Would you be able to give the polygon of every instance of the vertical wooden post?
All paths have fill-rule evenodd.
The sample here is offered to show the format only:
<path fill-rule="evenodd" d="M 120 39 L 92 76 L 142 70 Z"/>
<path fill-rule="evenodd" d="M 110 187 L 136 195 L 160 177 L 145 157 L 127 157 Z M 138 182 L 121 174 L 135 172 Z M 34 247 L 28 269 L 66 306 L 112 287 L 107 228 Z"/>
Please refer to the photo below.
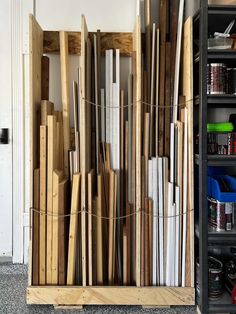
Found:
<path fill-rule="evenodd" d="M 140 261 L 141 255 L 140 257 L 141 247 L 141 211 L 140 213 L 141 207 L 141 148 L 141 140 L 142 132 L 141 128 L 142 116 L 141 88 L 141 25 L 140 16 L 138 16 L 136 21 L 136 25 L 134 33 L 134 50 L 136 53 L 136 93 L 135 97 L 136 103 L 136 213 L 137 211 L 136 218 L 136 285 L 140 288 L 141 280 L 141 266 Z"/>
<path fill-rule="evenodd" d="M 47 263 L 47 281 L 46 279 L 47 284 L 52 284 L 52 243 L 53 221 L 52 215 L 53 209 L 53 172 L 56 167 L 56 116 L 49 115 L 48 118 L 48 137 L 47 144 L 48 150 L 47 148 L 48 153 L 47 164 L 47 216 L 47 253 L 46 257 Z"/>
<path fill-rule="evenodd" d="M 68 48 L 68 35 L 65 31 L 61 31 L 60 34 L 60 52 L 61 74 L 61 87 L 62 99 L 63 113 L 63 117 L 64 151 L 64 170 L 66 175 L 69 176 L 68 153 L 68 152 L 70 148 L 70 111 L 69 94 L 70 96 L 69 89 L 69 71 Z"/>
<path fill-rule="evenodd" d="M 86 45 L 88 37 L 88 31 L 84 15 L 82 15 L 81 20 L 81 78 L 80 105 L 81 103 L 80 110 L 80 156 L 81 178 L 81 207 L 82 211 L 81 218 L 81 230 L 82 252 L 82 285 L 86 287 L 86 225 L 86 215 L 85 211 L 87 207 L 87 182 L 86 178 L 88 171 L 88 161 L 87 150 L 88 152 L 87 145 L 88 147 L 87 138 L 87 125 L 86 102 Z"/>

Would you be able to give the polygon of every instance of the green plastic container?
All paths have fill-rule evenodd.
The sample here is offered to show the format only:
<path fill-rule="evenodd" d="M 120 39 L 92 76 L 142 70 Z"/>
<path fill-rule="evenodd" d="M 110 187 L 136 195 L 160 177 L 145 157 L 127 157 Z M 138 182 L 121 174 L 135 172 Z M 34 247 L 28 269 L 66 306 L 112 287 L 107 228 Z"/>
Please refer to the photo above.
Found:
<path fill-rule="evenodd" d="M 232 123 L 230 122 L 226 122 L 224 123 L 208 123 L 207 126 L 207 132 L 232 132 L 234 129 L 234 127 Z"/>

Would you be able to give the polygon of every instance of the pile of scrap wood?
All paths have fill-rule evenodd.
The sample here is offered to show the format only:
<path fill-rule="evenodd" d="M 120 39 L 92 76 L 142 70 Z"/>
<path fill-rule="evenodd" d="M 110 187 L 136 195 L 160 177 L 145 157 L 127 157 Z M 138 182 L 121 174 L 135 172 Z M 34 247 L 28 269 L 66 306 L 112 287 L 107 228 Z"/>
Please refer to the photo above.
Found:
<path fill-rule="evenodd" d="M 192 19 L 190 18 L 183 24 L 184 1 L 158 0 L 159 19 L 153 22 L 151 15 L 151 0 L 145 0 L 145 34 L 141 34 L 141 18 L 137 17 L 133 38 L 133 53 L 130 59 L 132 71 L 127 79 L 127 85 L 122 90 L 121 73 L 122 56 L 119 49 L 108 49 L 104 52 L 101 48 L 101 32 L 88 33 L 85 17 L 82 15 L 80 65 L 78 69 L 78 81 L 69 82 L 68 33 L 60 31 L 60 54 L 62 111 L 55 111 L 54 106 L 49 100 L 48 74 L 49 70 L 49 58 L 44 56 L 42 60 L 42 99 L 38 116 L 38 168 L 34 170 L 33 251 L 33 285 L 84 285 L 190 286 L 194 286 L 193 257 L 194 248 L 193 237 L 193 125 L 192 100 L 193 96 L 192 75 Z M 73 133 L 70 124 L 71 111 L 73 115 Z M 69 94 L 73 89 L 73 102 L 71 104 Z M 181 59 L 183 65 L 180 73 Z"/>

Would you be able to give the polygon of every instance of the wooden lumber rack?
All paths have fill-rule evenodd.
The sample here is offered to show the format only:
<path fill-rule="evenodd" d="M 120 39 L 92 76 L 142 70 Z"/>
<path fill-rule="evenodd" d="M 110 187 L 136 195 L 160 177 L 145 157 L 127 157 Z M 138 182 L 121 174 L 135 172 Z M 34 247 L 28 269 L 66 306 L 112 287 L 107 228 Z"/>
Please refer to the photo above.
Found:
<path fill-rule="evenodd" d="M 68 80 L 68 73 L 66 73 L 66 53 L 80 55 L 82 60 L 79 73 L 82 84 L 78 88 L 87 100 L 91 91 L 86 85 L 89 73 L 84 72 L 83 64 L 87 64 L 90 48 L 89 43 L 94 42 L 94 35 L 97 36 L 97 46 L 100 46 L 100 52 L 104 56 L 107 49 L 119 49 L 121 56 L 130 57 L 135 54 L 133 68 L 135 69 L 134 92 L 130 99 L 136 99 L 137 103 L 132 127 L 137 129 L 134 151 L 136 155 L 132 157 L 135 162 L 134 170 L 136 173 L 135 190 L 130 192 L 131 198 L 134 196 L 137 213 L 135 228 L 136 234 L 136 239 L 125 236 L 126 243 L 136 240 L 134 250 L 136 250 L 135 259 L 130 262 L 131 267 L 134 262 L 137 268 L 130 274 L 126 273 L 126 277 L 130 277 L 128 285 L 103 285 L 99 283 L 98 267 L 91 276 L 96 278 L 97 285 L 91 285 L 93 278 L 86 277 L 86 270 L 92 259 L 88 252 L 92 247 L 88 248 L 84 242 L 81 246 L 82 261 L 78 271 L 81 278 L 80 284 L 75 283 L 75 264 L 68 266 L 67 270 L 70 275 L 67 279 L 63 272 L 66 268 L 65 263 L 69 246 L 69 255 L 75 258 L 76 239 L 72 237 L 76 229 L 82 230 L 82 242 L 91 230 L 85 230 L 86 219 L 82 209 L 82 214 L 79 220 L 73 219 L 73 224 L 64 224 L 53 217 L 48 216 L 32 211 L 32 222 L 31 226 L 29 275 L 27 293 L 27 304 L 51 304 L 55 306 L 70 307 L 89 305 L 137 305 L 155 307 L 195 305 L 195 291 L 194 286 L 147 286 L 142 284 L 142 260 L 140 252 L 142 248 L 141 234 L 142 230 L 142 216 L 139 210 L 144 202 L 141 174 L 148 162 L 142 164 L 141 156 L 142 144 L 141 140 L 142 116 L 142 104 L 140 100 L 142 96 L 141 49 L 142 36 L 141 32 L 140 19 L 137 18 L 134 33 L 88 33 L 85 18 L 82 32 L 69 32 L 43 31 L 33 15 L 30 15 L 30 67 L 31 141 L 31 208 L 38 207 L 41 211 L 41 200 L 45 205 L 45 193 L 51 195 L 52 203 L 52 211 L 57 213 L 68 214 L 68 209 L 62 208 L 66 201 L 66 191 L 71 188 L 70 183 L 70 175 L 65 177 L 57 171 L 58 167 L 68 174 L 65 158 L 62 141 L 69 147 L 69 140 L 68 128 L 64 136 L 60 136 L 66 127 L 64 113 L 69 117 L 67 82 L 61 84 L 65 84 L 62 93 L 63 116 L 54 111 L 54 116 L 47 120 L 47 116 L 52 117 L 53 109 L 49 102 L 45 110 L 44 125 L 39 127 L 39 113 L 41 109 L 41 122 L 43 117 L 41 102 L 43 93 L 48 96 L 47 88 L 49 73 L 46 54 L 61 54 L 61 61 L 64 65 L 64 79 Z M 89 190 L 85 189 L 86 183 L 86 173 L 82 171 L 73 178 L 73 190 L 77 191 L 77 195 L 71 200 L 71 213 L 76 211 L 80 202 L 87 206 L 82 194 L 78 195 L 78 191 L 84 191 L 84 195 L 88 195 L 88 206 L 92 206 L 104 216 L 103 207 L 106 201 L 101 190 L 101 183 L 110 167 L 109 154 L 105 150 L 105 175 L 99 176 L 96 184 L 94 172 L 89 175 Z M 84 170 L 89 172 L 88 163 L 92 164 L 93 160 L 86 159 L 88 153 L 83 147 L 86 143 L 76 142 L 77 147 L 82 150 L 76 156 L 79 165 L 84 165 Z M 52 229 L 62 234 L 66 232 L 70 234 L 69 244 L 62 243 L 58 245 L 55 241 L 54 233 L 45 227 L 47 223 Z M 39 277 L 34 275 L 34 261 L 35 255 L 43 253 L 39 265 Z M 44 233 L 44 237 L 35 238 L 36 224 L 40 221 L 40 228 Z M 57 276 L 57 266 L 53 267 L 53 263 L 59 254 L 63 260 L 59 267 L 59 276 Z M 57 189 L 45 189 L 45 180 L 57 183 Z M 84 132 L 85 140 L 87 135 L 87 129 L 83 125 L 83 117 L 79 116 L 80 132 Z M 98 187 L 98 195 L 94 201 L 89 197 L 94 185 Z M 123 137 L 128 138 L 132 137 L 132 131 L 127 124 Z M 124 169 L 130 162 L 128 152 L 124 149 Z M 47 241 L 58 249 L 51 253 L 46 251 Z M 98 219 L 95 232 L 99 232 L 99 228 L 109 228 Z M 82 98 L 81 107 L 86 116 L 90 114 L 86 108 L 84 98 Z M 51 167 L 53 176 L 47 178 L 46 167 Z M 45 260 L 47 254 L 51 254 L 51 266 Z M 47 146 L 49 136 L 53 137 L 52 145 Z M 38 241 L 39 251 L 35 253 L 35 240 Z M 122 202 L 122 198 L 118 194 L 112 196 Z M 62 158 L 58 161 L 56 151 L 61 153 Z M 113 184 L 117 184 L 116 176 L 112 176 Z M 47 272 L 47 267 L 52 267 L 52 272 Z M 133 217 L 126 223 L 131 225 Z M 125 252 L 127 260 L 132 258 Z M 131 205 L 126 211 L 134 210 Z M 48 239 L 48 231 L 52 233 Z M 147 149 L 147 159 L 150 157 Z M 102 244 L 106 245 L 105 241 L 101 240 Z M 157 144 L 153 142 L 153 149 Z M 124 172 L 124 177 L 129 175 Z M 124 188 L 128 191 L 128 185 Z M 151 204 L 151 200 L 145 199 Z M 92 135 L 93 129 L 90 125 Z M 136 282 L 132 283 L 134 277 Z"/>

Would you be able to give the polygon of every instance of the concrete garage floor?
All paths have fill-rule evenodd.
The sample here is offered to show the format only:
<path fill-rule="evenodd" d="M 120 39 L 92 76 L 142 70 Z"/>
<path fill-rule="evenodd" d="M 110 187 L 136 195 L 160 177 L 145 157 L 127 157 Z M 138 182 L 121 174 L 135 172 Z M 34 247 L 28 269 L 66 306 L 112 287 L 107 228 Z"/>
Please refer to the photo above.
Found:
<path fill-rule="evenodd" d="M 138 306 L 88 306 L 81 310 L 54 310 L 53 306 L 27 306 L 25 299 L 26 290 L 27 284 L 27 267 L 20 265 L 4 264 L 0 264 L 0 314 L 13 314 L 17 313 L 22 314 L 28 313 L 37 314 L 52 313 L 59 314 L 68 313 L 75 314 L 73 313 L 86 314 L 112 314 L 130 313 L 132 314 L 145 313 L 170 314 L 189 314 L 196 313 L 195 307 L 177 307 L 169 309 L 143 309 Z"/>

